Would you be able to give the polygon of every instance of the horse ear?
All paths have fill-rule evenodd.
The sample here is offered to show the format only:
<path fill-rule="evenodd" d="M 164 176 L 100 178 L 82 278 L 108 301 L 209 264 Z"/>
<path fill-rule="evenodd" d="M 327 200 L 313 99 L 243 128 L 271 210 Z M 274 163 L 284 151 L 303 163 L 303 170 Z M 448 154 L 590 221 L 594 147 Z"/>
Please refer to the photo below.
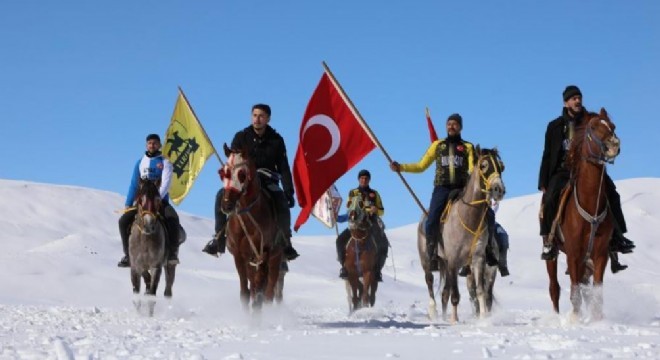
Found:
<path fill-rule="evenodd" d="M 477 144 L 475 149 L 476 151 L 476 153 L 477 155 L 481 155 L 481 149 L 479 144 Z"/>
<path fill-rule="evenodd" d="M 231 150 L 227 145 L 225 142 L 223 145 L 223 147 L 225 154 L 225 155 L 228 159 L 231 153 Z"/>
<path fill-rule="evenodd" d="M 607 112 L 603 106 L 600 111 L 600 116 L 601 118 L 605 117 L 603 118 L 608 118 L 608 116 Z"/>

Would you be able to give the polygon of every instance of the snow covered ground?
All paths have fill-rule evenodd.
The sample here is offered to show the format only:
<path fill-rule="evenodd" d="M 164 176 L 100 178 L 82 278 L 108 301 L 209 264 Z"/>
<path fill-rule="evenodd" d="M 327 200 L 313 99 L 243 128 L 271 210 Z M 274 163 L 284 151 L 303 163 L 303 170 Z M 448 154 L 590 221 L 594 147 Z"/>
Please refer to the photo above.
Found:
<path fill-rule="evenodd" d="M 509 259 L 512 276 L 497 279 L 495 290 L 497 303 L 491 317 L 480 321 L 472 315 L 464 283 L 461 279 L 460 323 L 453 326 L 441 320 L 430 321 L 426 315 L 428 300 L 415 246 L 415 224 L 387 230 L 392 246 L 375 307 L 349 315 L 343 280 L 338 279 L 333 230 L 326 236 L 293 237 L 301 257 L 290 264 L 290 273 L 286 276 L 284 304 L 267 307 L 260 316 L 245 314 L 240 307 L 237 278 L 231 254 L 215 259 L 200 251 L 213 232 L 212 220 L 180 213 L 189 240 L 182 246 L 173 299 L 165 301 L 160 288 L 154 318 L 135 311 L 128 270 L 115 267 L 121 255 L 116 212 L 124 204 L 122 195 L 83 188 L 0 179 L 0 359 L 380 359 L 391 358 L 414 359 L 545 359 L 660 358 L 660 243 L 656 230 L 660 225 L 660 179 L 633 179 L 617 182 L 630 229 L 629 237 L 637 242 L 637 251 L 620 259 L 631 268 L 616 275 L 606 274 L 604 289 L 604 321 L 569 323 L 568 276 L 561 276 L 562 292 L 560 316 L 552 312 L 544 263 L 539 260 L 540 240 L 537 234 L 538 194 L 504 200 L 497 217 L 510 234 L 511 248 Z"/>

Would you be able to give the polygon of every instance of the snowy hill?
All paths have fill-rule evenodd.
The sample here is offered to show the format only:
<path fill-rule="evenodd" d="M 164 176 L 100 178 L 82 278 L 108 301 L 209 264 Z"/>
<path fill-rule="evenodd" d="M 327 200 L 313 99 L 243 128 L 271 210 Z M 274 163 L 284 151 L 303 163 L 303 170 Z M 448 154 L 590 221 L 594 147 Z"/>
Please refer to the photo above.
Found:
<path fill-rule="evenodd" d="M 121 255 L 116 212 L 123 204 L 123 195 L 90 189 L 0 179 L 0 222 L 2 251 L 0 257 L 0 358 L 26 358 L 89 359 L 112 358 L 304 359 L 447 358 L 469 359 L 478 358 L 660 358 L 660 268 L 660 243 L 656 230 L 660 225 L 660 179 L 643 178 L 617 182 L 629 228 L 628 236 L 637 243 L 636 253 L 620 257 L 631 268 L 614 276 L 608 271 L 605 280 L 604 322 L 568 324 L 568 277 L 559 277 L 562 285 L 561 316 L 552 314 L 544 263 L 539 260 L 541 243 L 538 234 L 539 194 L 504 200 L 497 216 L 510 235 L 511 249 L 509 260 L 512 276 L 497 279 L 495 289 L 498 305 L 490 319 L 479 321 L 472 316 L 465 287 L 461 279 L 460 325 L 450 326 L 442 320 L 432 322 L 426 318 L 427 294 L 416 251 L 416 224 L 387 230 L 392 246 L 375 307 L 348 315 L 343 281 L 338 279 L 333 230 L 326 236 L 294 237 L 294 243 L 302 256 L 291 264 L 285 285 L 285 304 L 268 308 L 259 319 L 243 314 L 239 302 L 237 277 L 231 255 L 215 259 L 200 251 L 213 232 L 213 220 L 179 213 L 189 239 L 181 247 L 173 300 L 163 300 L 161 287 L 154 319 L 135 312 L 128 270 L 115 267 Z"/>

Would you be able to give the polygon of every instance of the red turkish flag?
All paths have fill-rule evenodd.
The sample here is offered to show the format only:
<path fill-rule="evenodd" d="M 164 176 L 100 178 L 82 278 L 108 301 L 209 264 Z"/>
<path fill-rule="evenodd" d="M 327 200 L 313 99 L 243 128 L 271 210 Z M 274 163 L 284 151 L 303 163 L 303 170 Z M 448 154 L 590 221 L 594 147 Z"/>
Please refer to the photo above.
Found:
<path fill-rule="evenodd" d="M 331 185 L 375 148 L 375 144 L 367 133 L 342 97 L 340 91 L 330 78 L 328 74 L 324 73 L 308 104 L 301 124 L 299 142 L 293 165 L 293 178 L 298 201 L 301 211 L 294 225 L 294 231 L 298 230 L 302 224 L 306 222 L 316 202 Z"/>

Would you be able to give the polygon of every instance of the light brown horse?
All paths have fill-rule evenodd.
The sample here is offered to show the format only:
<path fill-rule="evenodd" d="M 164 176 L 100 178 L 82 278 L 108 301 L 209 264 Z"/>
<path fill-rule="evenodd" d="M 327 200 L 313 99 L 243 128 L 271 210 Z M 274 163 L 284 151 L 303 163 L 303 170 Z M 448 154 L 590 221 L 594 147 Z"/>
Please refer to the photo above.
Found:
<path fill-rule="evenodd" d="M 555 221 L 560 239 L 559 247 L 566 255 L 571 284 L 570 298 L 573 308 L 572 319 L 579 317 L 583 294 L 591 308 L 592 320 L 602 319 L 602 305 L 603 301 L 602 288 L 603 278 L 608 259 L 608 249 L 613 230 L 613 220 L 606 197 L 607 190 L 603 181 L 606 163 L 612 163 L 620 150 L 620 141 L 615 133 L 615 127 L 604 108 L 599 114 L 590 113 L 586 116 L 583 124 L 577 128 L 568 155 L 568 162 L 571 172 L 571 179 L 562 195 L 559 208 L 563 210 L 563 217 L 560 212 Z M 557 259 L 545 261 L 550 281 L 550 295 L 555 312 L 559 312 L 560 287 L 557 278 Z M 589 282 L 593 275 L 593 288 L 589 288 Z M 585 293 L 581 293 L 581 284 Z"/>
<path fill-rule="evenodd" d="M 376 278 L 377 254 L 378 253 L 375 238 L 375 227 L 369 215 L 364 209 L 362 199 L 356 198 L 349 200 L 348 225 L 351 237 L 346 246 L 346 254 L 344 265 L 347 271 L 348 275 L 346 282 L 346 287 L 350 310 L 354 311 L 362 307 L 369 307 L 375 304 L 378 282 Z"/>
<path fill-rule="evenodd" d="M 273 301 L 276 289 L 279 289 L 278 300 L 281 300 L 281 291 L 277 286 L 280 275 L 280 268 L 282 261 L 282 245 L 276 242 L 276 237 L 278 233 L 275 211 L 266 190 L 262 188 L 255 164 L 247 155 L 246 151 L 230 150 L 225 143 L 224 148 L 228 161 L 219 172 L 224 184 L 224 195 L 221 201 L 221 210 L 228 215 L 227 230 L 227 246 L 234 259 L 240 282 L 240 298 L 246 311 L 252 300 L 252 308 L 257 311 L 262 307 L 264 300 L 269 303 Z"/>
<path fill-rule="evenodd" d="M 176 265 L 167 264 L 166 229 L 160 217 L 162 204 L 159 192 L 159 184 L 148 180 L 141 179 L 139 183 L 136 197 L 137 211 L 136 217 L 132 225 L 129 240 L 129 255 L 131 266 L 131 280 L 134 294 L 139 294 L 141 285 L 140 276 L 145 281 L 145 294 L 155 296 L 159 283 L 163 267 L 165 268 L 165 279 L 166 285 L 164 293 L 165 297 L 171 297 Z M 153 316 L 155 302 L 150 301 L 148 313 Z M 135 304 L 139 311 L 142 303 L 138 300 Z"/>

